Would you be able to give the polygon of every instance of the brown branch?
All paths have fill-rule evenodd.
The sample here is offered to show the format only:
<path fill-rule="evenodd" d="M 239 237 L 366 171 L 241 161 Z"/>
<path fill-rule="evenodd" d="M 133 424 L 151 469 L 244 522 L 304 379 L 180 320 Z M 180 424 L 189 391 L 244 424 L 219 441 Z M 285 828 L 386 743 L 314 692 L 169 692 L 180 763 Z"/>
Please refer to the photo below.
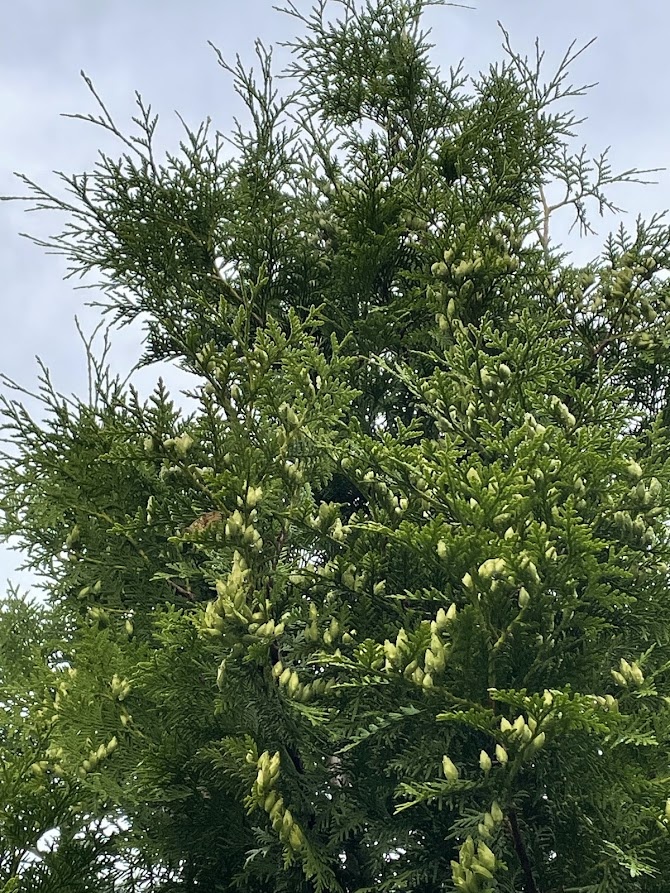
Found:
<path fill-rule="evenodd" d="M 538 893 L 538 889 L 535 882 L 531 864 L 523 841 L 520 832 L 515 812 L 510 809 L 508 817 L 508 821 L 512 836 L 515 850 L 524 874 L 526 893 Z"/>
<path fill-rule="evenodd" d="M 167 580 L 168 585 L 175 589 L 178 592 L 188 599 L 189 601 L 194 602 L 197 600 L 196 596 L 189 590 L 184 588 L 172 580 Z"/>

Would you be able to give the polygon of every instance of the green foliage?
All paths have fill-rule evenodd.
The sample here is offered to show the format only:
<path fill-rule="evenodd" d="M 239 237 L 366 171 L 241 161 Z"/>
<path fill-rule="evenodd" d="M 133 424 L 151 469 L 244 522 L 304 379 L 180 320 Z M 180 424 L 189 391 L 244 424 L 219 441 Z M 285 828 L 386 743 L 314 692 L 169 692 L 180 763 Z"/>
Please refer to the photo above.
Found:
<path fill-rule="evenodd" d="M 282 99 L 272 81 L 270 54 L 258 47 L 262 80 L 219 57 L 251 115 L 251 131 L 235 126 L 232 160 L 206 127 L 187 133 L 178 155 L 155 157 L 155 119 L 139 97 L 138 134 L 124 137 L 99 99 L 100 115 L 86 117 L 123 140 L 122 158 L 103 156 L 92 174 L 63 178 L 74 198 L 67 201 L 28 181 L 39 206 L 67 211 L 70 223 L 48 246 L 68 256 L 75 274 L 101 273 L 105 308 L 120 325 L 141 318 L 146 326 L 144 365 L 171 358 L 194 377 L 189 415 L 176 408 L 161 380 L 146 402 L 90 353 L 89 399 L 62 398 L 43 367 L 38 395 L 44 418 L 34 419 L 18 399 L 3 399 L 4 428 L 13 447 L 3 457 L 0 533 L 16 538 L 48 597 L 43 607 L 10 593 L 0 613 L 1 890 L 229 891 L 405 891 L 660 893 L 670 872 L 670 636 L 667 411 L 669 230 L 657 219 L 608 240 L 602 259 L 576 269 L 552 246 L 545 187 L 559 179 L 583 229 L 588 200 L 613 211 L 605 186 L 639 177 L 568 152 L 575 119 L 552 105 L 584 91 L 565 84 L 572 47 L 549 82 L 505 43 L 509 59 L 469 84 L 458 67 L 444 82 L 419 23 L 427 1 L 344 3 L 329 20 L 325 1 L 306 16 L 288 6 L 306 32 L 293 43 L 295 92 Z M 56 842 L 35 846 L 53 828 Z"/>

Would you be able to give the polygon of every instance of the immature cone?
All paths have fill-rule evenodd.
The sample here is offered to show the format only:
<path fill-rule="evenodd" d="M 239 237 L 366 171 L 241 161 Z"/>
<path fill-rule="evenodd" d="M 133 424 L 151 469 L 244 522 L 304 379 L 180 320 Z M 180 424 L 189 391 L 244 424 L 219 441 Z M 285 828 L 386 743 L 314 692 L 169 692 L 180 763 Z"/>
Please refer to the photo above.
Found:
<path fill-rule="evenodd" d="M 516 719 L 512 727 L 515 733 L 519 735 L 523 732 L 525 725 L 525 721 L 523 716 L 519 715 Z"/>
<path fill-rule="evenodd" d="M 481 865 L 482 865 L 491 872 L 494 870 L 496 863 L 495 855 L 485 842 L 479 842 L 477 848 L 477 859 Z"/>
<path fill-rule="evenodd" d="M 297 850 L 301 849 L 304 843 L 304 836 L 299 826 L 295 824 L 291 827 L 289 834 L 288 843 L 293 850 Z"/>
<path fill-rule="evenodd" d="M 179 456 L 183 457 L 187 454 L 194 442 L 192 437 L 187 433 L 185 433 L 174 439 L 174 448 Z"/>
<path fill-rule="evenodd" d="M 283 799 L 279 797 L 274 804 L 270 809 L 269 814 L 270 818 L 274 821 L 278 819 L 281 823 L 283 815 Z"/>
<path fill-rule="evenodd" d="M 279 773 L 280 767 L 280 753 L 276 751 L 270 759 L 268 766 L 270 777 L 274 780 Z"/>
<path fill-rule="evenodd" d="M 500 723 L 500 728 L 501 732 L 506 733 L 510 733 L 513 728 L 512 724 L 504 717 L 502 717 Z"/>
<path fill-rule="evenodd" d="M 492 766 L 492 762 L 490 757 L 485 750 L 481 750 L 479 758 L 480 769 L 481 768 L 483 772 L 487 773 L 491 770 Z"/>
<path fill-rule="evenodd" d="M 291 813 L 288 807 L 284 812 L 282 820 L 282 830 L 284 834 L 289 834 L 291 830 L 294 826 L 294 821 Z"/>
<path fill-rule="evenodd" d="M 397 658 L 397 650 L 396 646 L 387 639 L 386 639 L 383 646 L 385 656 L 390 663 L 394 663 Z"/>
<path fill-rule="evenodd" d="M 466 472 L 466 477 L 469 483 L 473 486 L 477 485 L 481 485 L 481 479 L 476 469 L 472 467 Z"/>
<path fill-rule="evenodd" d="M 540 732 L 533 740 L 533 747 L 538 750 L 542 748 L 545 742 L 545 732 Z"/>
<path fill-rule="evenodd" d="M 300 684 L 298 675 L 294 670 L 290 676 L 287 686 L 287 690 L 290 696 L 295 695 L 298 689 Z"/>
<path fill-rule="evenodd" d="M 484 878 L 487 880 L 493 880 L 494 876 L 492 872 L 481 863 L 478 861 L 474 861 L 472 865 L 472 871 L 474 874 Z M 466 889 L 479 890 L 479 886 L 471 885 Z"/>
<path fill-rule="evenodd" d="M 286 685 L 291 678 L 292 674 L 292 670 L 289 668 L 285 668 L 282 672 L 279 677 L 279 681 L 280 685 Z"/>
<path fill-rule="evenodd" d="M 445 755 L 442 762 L 442 766 L 445 777 L 451 782 L 458 780 L 459 776 L 459 770 L 450 758 Z"/>
<path fill-rule="evenodd" d="M 627 681 L 622 674 L 615 670 L 610 670 L 611 674 L 614 679 L 617 683 L 623 687 L 627 686 Z"/>
<path fill-rule="evenodd" d="M 497 801 L 494 801 L 492 805 L 490 810 L 490 814 L 493 820 L 496 824 L 500 824 L 504 817 L 503 813 Z"/>

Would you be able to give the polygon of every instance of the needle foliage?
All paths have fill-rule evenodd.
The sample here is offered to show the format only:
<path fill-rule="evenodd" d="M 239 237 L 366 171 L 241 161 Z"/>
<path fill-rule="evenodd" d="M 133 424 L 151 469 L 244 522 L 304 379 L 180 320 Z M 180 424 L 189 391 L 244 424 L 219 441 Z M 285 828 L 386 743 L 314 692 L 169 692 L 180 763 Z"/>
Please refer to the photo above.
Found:
<path fill-rule="evenodd" d="M 514 52 L 504 31 L 505 61 L 470 79 L 459 66 L 440 73 L 422 21 L 428 0 L 323 1 L 306 14 L 288 4 L 297 29 L 285 81 L 273 80 L 270 52 L 258 44 L 256 72 L 217 56 L 244 104 L 245 116 L 228 135 L 186 128 L 178 151 L 159 157 L 154 147 L 156 119 L 140 97 L 132 135 L 124 135 L 87 79 L 98 109 L 84 118 L 120 139 L 120 157 L 103 154 L 92 172 L 64 178 L 61 196 L 25 179 L 36 207 L 64 212 L 66 225 L 46 246 L 68 257 L 73 275 L 97 275 L 101 307 L 119 327 L 139 320 L 145 327 L 143 365 L 169 360 L 193 376 L 189 412 L 176 406 L 161 381 L 148 399 L 115 377 L 89 344 L 90 392 L 84 400 L 60 396 L 42 367 L 39 418 L 25 410 L 19 385 L 8 382 L 2 410 L 7 447 L 0 474 L 1 533 L 18 543 L 44 591 L 43 605 L 9 593 L 0 612 L 0 892 L 84 891 L 218 893 L 438 893 L 662 893 L 670 875 L 670 647 L 668 403 L 670 231 L 660 217 L 609 237 L 600 256 L 580 267 L 553 244 L 553 215 L 572 211 L 582 231 L 589 231 L 588 207 L 616 212 L 607 188 L 645 172 L 613 174 L 606 158 L 572 152 L 578 120 L 564 109 L 586 89 L 569 84 L 568 69 L 582 51 L 571 47 L 555 72 Z"/>

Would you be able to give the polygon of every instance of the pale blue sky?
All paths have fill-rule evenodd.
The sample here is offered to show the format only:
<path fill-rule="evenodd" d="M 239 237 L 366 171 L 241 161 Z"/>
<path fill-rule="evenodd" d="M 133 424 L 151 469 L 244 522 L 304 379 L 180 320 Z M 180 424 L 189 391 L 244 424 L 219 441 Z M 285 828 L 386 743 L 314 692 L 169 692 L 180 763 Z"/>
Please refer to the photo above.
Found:
<path fill-rule="evenodd" d="M 16 194 L 20 187 L 11 174 L 19 170 L 47 187 L 56 184 L 52 171 L 78 172 L 92 168 L 99 148 L 113 152 L 115 147 L 97 127 L 60 117 L 60 113 L 86 113 L 95 109 L 78 71 L 85 70 L 124 130 L 130 123 L 136 89 L 160 116 L 159 135 L 162 146 L 173 148 L 181 135 L 175 109 L 193 126 L 209 115 L 215 127 L 225 132 L 240 107 L 206 40 L 213 41 L 229 59 L 236 53 L 251 64 L 255 37 L 270 45 L 294 35 L 297 22 L 273 10 L 272 0 L 189 0 L 13 0 L 0 4 L 0 195 Z M 668 156 L 670 73 L 667 63 L 670 7 L 655 0 L 561 0 L 480 0 L 475 9 L 434 8 L 425 19 L 433 28 L 434 57 L 445 70 L 465 57 L 465 70 L 472 75 L 502 57 L 500 19 L 518 51 L 533 55 L 536 36 L 546 51 L 548 76 L 574 38 L 580 46 L 597 35 L 598 41 L 572 66 L 574 84 L 600 82 L 576 107 L 580 116 L 588 116 L 580 135 L 594 154 L 610 145 L 613 169 L 666 166 Z M 72 318 L 77 314 L 88 333 L 98 321 L 98 311 L 83 307 L 92 293 L 74 290 L 75 282 L 62 280 L 66 264 L 17 235 L 23 229 L 42 236 L 59 229 L 63 221 L 53 215 L 27 215 L 14 203 L 0 203 L 0 281 L 2 285 L 2 323 L 0 327 L 0 370 L 27 387 L 36 386 L 36 353 L 48 364 L 58 390 L 86 394 L 85 355 Z M 670 172 L 661 172 L 658 187 L 621 186 L 611 195 L 630 212 L 624 219 L 632 226 L 637 212 L 646 216 L 670 206 Z M 125 372 L 137 360 L 141 331 L 116 333 L 112 359 L 115 370 Z M 25 582 L 26 578 L 13 573 L 18 556 L 0 547 L 0 592 L 6 577 Z M 138 384 L 146 393 L 160 374 L 178 388 L 180 377 L 166 369 L 145 369 Z M 566 245 L 584 258 L 597 253 L 602 238 L 577 246 L 574 236 Z M 596 221 L 601 237 L 619 222 L 610 217 Z M 275 57 L 278 69 L 287 52 L 277 47 Z M 310 8 L 311 0 L 295 0 L 301 11 Z"/>

